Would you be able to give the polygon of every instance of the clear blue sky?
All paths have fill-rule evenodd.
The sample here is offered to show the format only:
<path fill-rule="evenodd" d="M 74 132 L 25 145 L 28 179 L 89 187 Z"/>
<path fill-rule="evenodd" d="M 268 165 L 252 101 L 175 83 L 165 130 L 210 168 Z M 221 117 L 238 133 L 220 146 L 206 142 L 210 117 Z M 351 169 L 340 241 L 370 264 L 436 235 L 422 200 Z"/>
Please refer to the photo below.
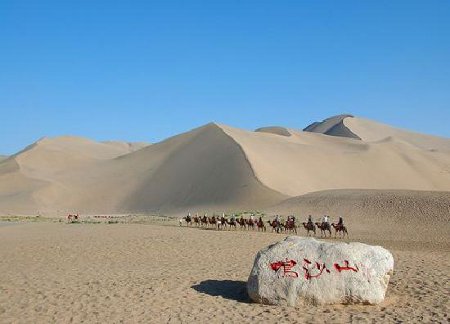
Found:
<path fill-rule="evenodd" d="M 98 140 L 116 139 L 154 142 L 212 121 L 248 129 L 271 125 L 301 128 L 313 121 L 346 112 L 417 131 L 450 137 L 450 0 L 299 1 L 243 1 L 207 1 L 55 0 L 0 0 L 0 153 L 11 154 L 43 136 L 78 135 Z"/>

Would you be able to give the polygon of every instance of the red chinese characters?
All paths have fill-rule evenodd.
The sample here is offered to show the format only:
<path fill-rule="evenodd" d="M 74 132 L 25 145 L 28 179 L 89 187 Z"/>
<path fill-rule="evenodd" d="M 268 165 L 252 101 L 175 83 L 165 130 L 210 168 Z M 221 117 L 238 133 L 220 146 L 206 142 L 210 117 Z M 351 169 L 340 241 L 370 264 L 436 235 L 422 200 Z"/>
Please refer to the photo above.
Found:
<path fill-rule="evenodd" d="M 303 262 L 304 275 L 305 279 L 309 280 L 313 278 L 317 278 L 321 276 L 324 270 L 328 273 L 330 273 L 330 270 L 326 267 L 325 263 L 322 263 L 316 262 L 313 266 L 312 262 L 307 259 L 304 259 Z"/>
<path fill-rule="evenodd" d="M 277 272 L 279 277 L 290 277 L 297 278 L 299 274 L 291 269 L 298 263 L 294 260 L 290 260 L 286 259 L 285 261 L 278 261 L 270 264 L 271 269 Z"/>
<path fill-rule="evenodd" d="M 359 270 L 357 265 L 354 267 L 349 266 L 349 261 L 345 260 L 344 260 L 344 266 L 340 266 L 340 265 L 336 263 L 334 264 L 334 268 L 340 273 L 341 271 L 350 270 L 354 272 L 358 272 Z"/>
<path fill-rule="evenodd" d="M 306 280 L 310 280 L 314 278 L 319 278 L 322 274 L 327 273 L 331 273 L 331 270 L 327 267 L 325 263 L 321 262 L 314 262 L 304 258 L 302 264 L 302 268 L 304 272 L 304 277 Z M 298 272 L 292 269 L 297 265 L 297 261 L 290 259 L 291 260 L 285 259 L 287 260 L 270 263 L 270 268 L 276 272 L 277 272 L 279 278 L 284 277 L 298 278 L 299 276 Z M 344 266 L 337 263 L 333 263 L 334 270 L 340 273 L 343 271 L 349 271 L 358 272 L 360 271 L 357 265 L 353 266 L 350 266 L 350 262 L 348 260 L 344 260 Z"/>

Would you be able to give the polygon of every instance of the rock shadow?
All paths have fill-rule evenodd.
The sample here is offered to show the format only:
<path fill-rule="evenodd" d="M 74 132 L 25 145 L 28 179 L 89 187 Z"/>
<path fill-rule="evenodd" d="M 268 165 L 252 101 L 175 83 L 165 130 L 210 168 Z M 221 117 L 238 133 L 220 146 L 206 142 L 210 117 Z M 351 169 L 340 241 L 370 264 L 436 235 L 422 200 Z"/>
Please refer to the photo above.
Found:
<path fill-rule="evenodd" d="M 244 281 L 222 280 L 206 280 L 190 287 L 201 293 L 207 294 L 213 296 L 220 296 L 226 299 L 232 300 L 245 303 L 250 303 L 251 301 L 248 295 L 246 285 L 248 284 Z"/>

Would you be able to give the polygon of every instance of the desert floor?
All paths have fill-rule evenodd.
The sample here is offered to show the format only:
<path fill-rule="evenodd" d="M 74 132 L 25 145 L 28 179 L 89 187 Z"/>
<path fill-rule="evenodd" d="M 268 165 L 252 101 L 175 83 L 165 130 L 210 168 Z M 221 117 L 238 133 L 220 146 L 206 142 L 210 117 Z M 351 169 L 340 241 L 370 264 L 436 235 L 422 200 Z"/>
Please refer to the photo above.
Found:
<path fill-rule="evenodd" d="M 328 323 L 335 322 L 376 323 L 449 322 L 450 270 L 450 242 L 433 242 L 433 237 L 426 237 L 421 240 L 405 240 L 399 235 L 384 237 L 378 233 L 352 233 L 352 240 L 381 245 L 389 249 L 395 256 L 395 272 L 390 282 L 385 302 L 377 306 L 311 306 L 307 308 L 276 307 L 250 303 L 246 293 L 246 282 L 256 252 L 270 243 L 283 239 L 285 235 L 253 232 L 222 232 L 166 225 L 110 224 L 23 223 L 0 223 L 0 323 L 134 323 L 138 322 L 157 323 L 234 323 L 249 322 L 272 323 Z"/>

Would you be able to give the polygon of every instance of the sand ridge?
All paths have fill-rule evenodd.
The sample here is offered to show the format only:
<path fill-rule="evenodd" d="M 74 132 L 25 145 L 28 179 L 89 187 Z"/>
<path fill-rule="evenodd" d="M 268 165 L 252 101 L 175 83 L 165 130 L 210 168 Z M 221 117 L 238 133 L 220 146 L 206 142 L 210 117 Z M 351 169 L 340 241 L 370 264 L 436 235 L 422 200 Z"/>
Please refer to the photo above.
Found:
<path fill-rule="evenodd" d="M 450 140 L 398 130 L 387 126 L 345 115 L 331 118 L 313 128 L 325 132 L 336 127 L 346 127 L 360 138 L 349 138 L 345 136 L 330 136 L 320 133 L 281 128 L 269 128 L 265 131 L 253 132 L 213 123 L 192 130 L 151 145 L 116 142 L 96 142 L 82 138 L 66 136 L 52 139 L 44 138 L 5 160 L 0 162 L 0 213 L 41 214 L 56 216 L 70 212 L 91 213 L 133 213 L 142 212 L 177 213 L 190 209 L 260 209 L 275 205 L 288 198 L 319 191 L 338 189 L 361 189 L 443 191 L 450 191 Z"/>

